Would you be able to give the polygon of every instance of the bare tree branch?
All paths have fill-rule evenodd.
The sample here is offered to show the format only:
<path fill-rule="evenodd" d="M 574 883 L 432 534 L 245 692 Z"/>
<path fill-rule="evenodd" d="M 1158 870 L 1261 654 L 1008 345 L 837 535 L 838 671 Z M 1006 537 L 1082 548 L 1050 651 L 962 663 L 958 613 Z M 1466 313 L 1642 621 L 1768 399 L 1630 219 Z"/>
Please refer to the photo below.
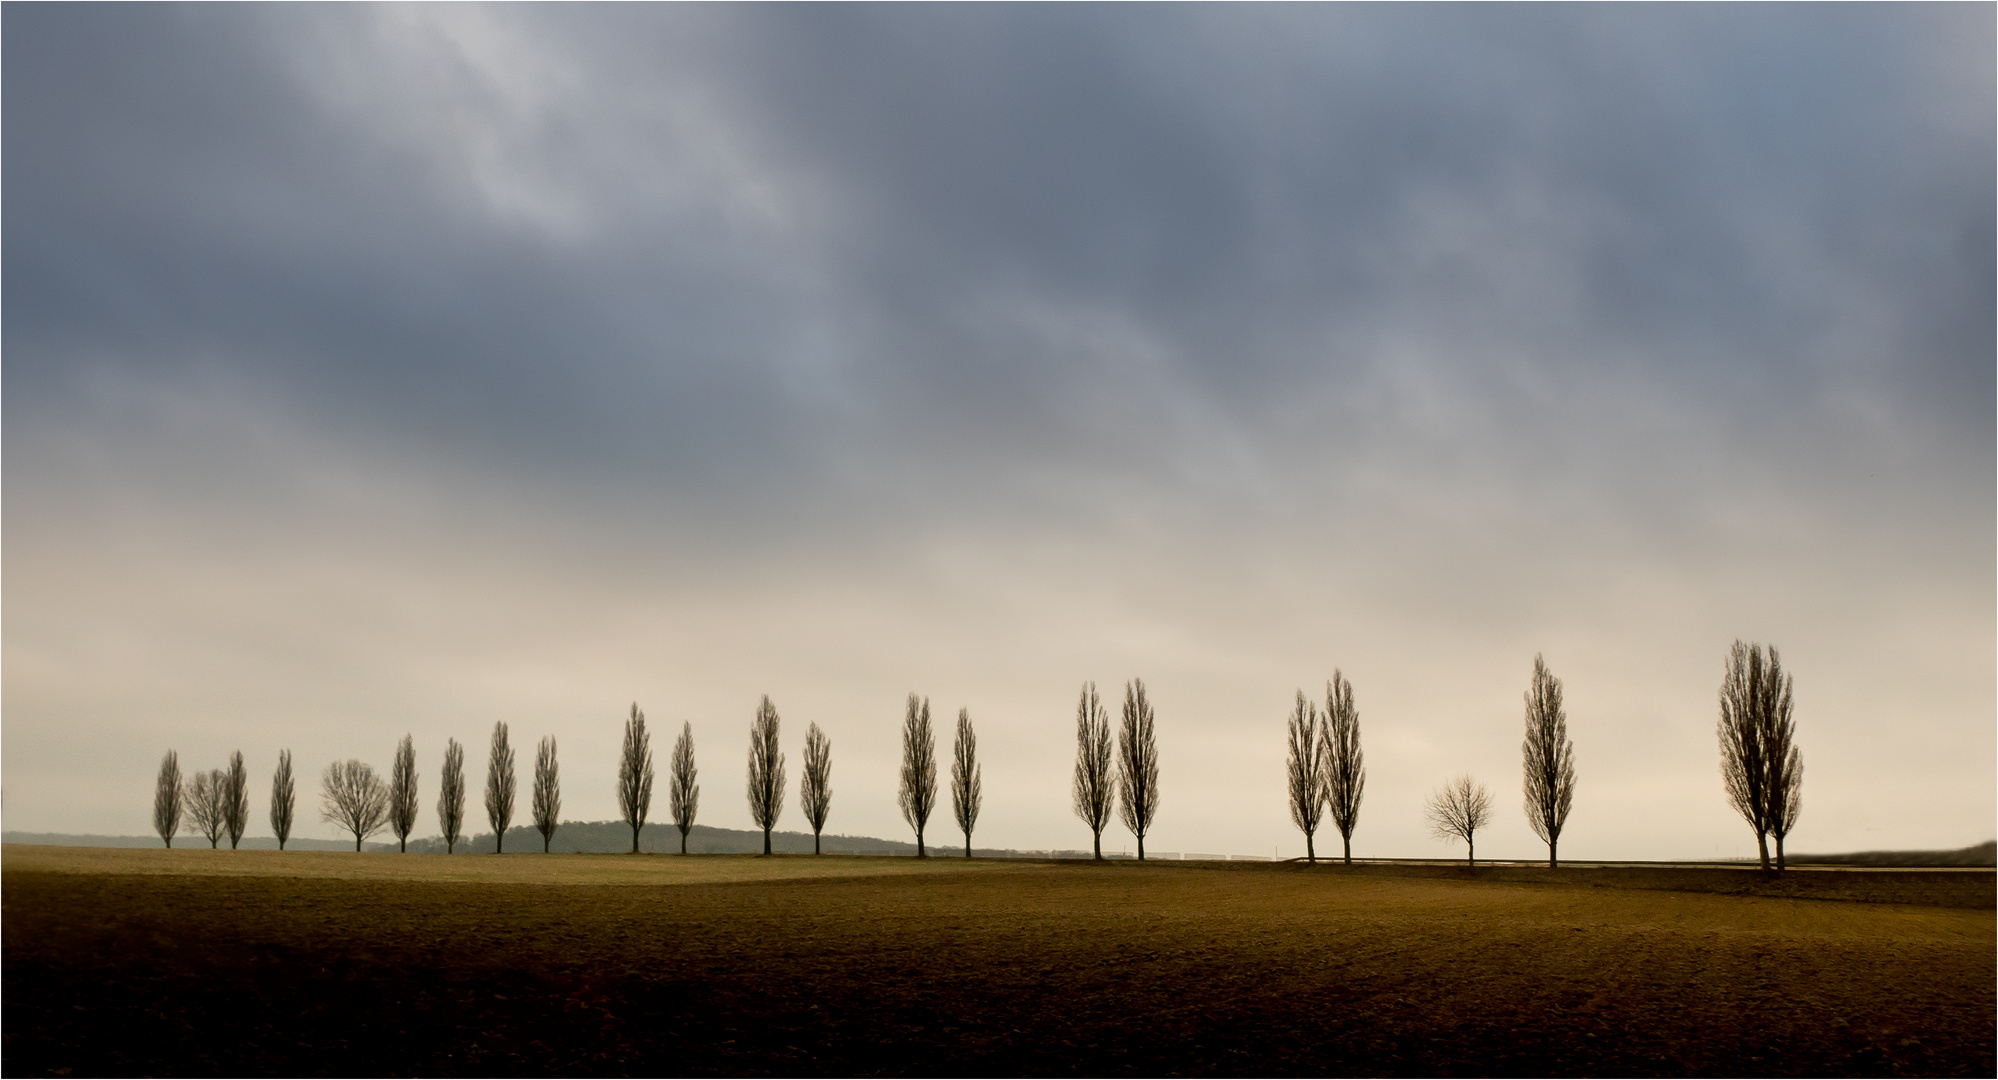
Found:
<path fill-rule="evenodd" d="M 322 778 L 322 813 L 324 820 L 338 825 L 355 835 L 355 851 L 361 851 L 363 840 L 382 829 L 386 822 L 389 804 L 389 789 L 370 766 L 357 760 L 329 764 Z"/>
<path fill-rule="evenodd" d="M 388 818 L 390 831 L 397 837 L 400 851 L 406 853 L 407 839 L 416 826 L 419 812 L 418 778 L 412 736 L 406 735 L 398 744 L 393 760 L 389 788 L 389 801 Z"/>
<path fill-rule="evenodd" d="M 544 854 L 549 852 L 553 834 L 558 827 L 561 802 L 556 740 L 552 735 L 540 740 L 537 749 L 531 806 L 534 825 L 544 838 Z"/>
<path fill-rule="evenodd" d="M 1091 827 L 1095 858 L 1101 860 L 1101 832 L 1108 823 L 1116 799 L 1116 781 L 1112 765 L 1111 733 L 1106 711 L 1102 707 L 1094 685 L 1091 681 L 1083 687 L 1078 704 L 1077 719 L 1077 757 L 1074 770 L 1072 795 L 1074 812 Z"/>
<path fill-rule="evenodd" d="M 1118 744 L 1118 778 L 1120 817 L 1136 839 L 1138 860 L 1144 860 L 1144 842 L 1156 813 L 1159 797 L 1158 758 L 1153 711 L 1148 701 L 1142 679 L 1135 679 L 1127 685 Z"/>
<path fill-rule="evenodd" d="M 232 850 L 237 849 L 240 841 L 246 830 L 249 812 L 249 795 L 247 774 L 242 753 L 235 750 L 231 755 L 225 778 L 225 829 L 231 841 Z"/>
<path fill-rule="evenodd" d="M 801 807 L 813 829 L 815 855 L 820 853 L 820 836 L 829 813 L 832 791 L 830 784 L 830 742 L 814 721 L 809 725 L 805 743 L 800 797 Z"/>
<path fill-rule="evenodd" d="M 618 803 L 623 820 L 632 831 L 632 854 L 639 854 L 642 829 L 648 815 L 655 777 L 655 773 L 645 716 L 634 701 L 631 706 L 624 732 L 620 756 L 617 786 Z"/>
<path fill-rule="evenodd" d="M 925 857 L 924 828 L 935 804 L 937 789 L 933 736 L 928 701 L 912 693 L 908 696 L 903 733 L 903 749 L 898 800 L 904 820 L 915 830 L 919 857 Z"/>
<path fill-rule="evenodd" d="M 982 767 L 977 760 L 976 737 L 967 709 L 961 707 L 954 746 L 951 788 L 954 816 L 965 837 L 965 853 L 968 859 L 971 855 L 971 838 L 982 804 Z"/>
<path fill-rule="evenodd" d="M 167 849 L 171 849 L 172 838 L 180 829 L 185 808 L 185 797 L 181 772 L 176 752 L 170 749 L 163 755 L 156 783 L 154 811 L 154 828 L 161 836 Z"/>
<path fill-rule="evenodd" d="M 1558 839 L 1571 810 L 1576 781 L 1574 748 L 1568 737 L 1560 680 L 1551 675 L 1541 656 L 1536 655 L 1532 681 L 1525 697 L 1525 737 L 1522 748 L 1526 815 L 1535 833 L 1549 847 L 1549 869 L 1558 867 Z"/>
<path fill-rule="evenodd" d="M 1786 869 L 1785 840 L 1801 813 L 1801 787 L 1803 768 L 1801 751 L 1794 746 L 1793 681 L 1783 670 L 1777 648 L 1768 646 L 1766 662 L 1761 666 L 1759 680 L 1751 694 L 1755 704 L 1753 715 L 1761 734 L 1760 739 L 1767 776 L 1762 786 L 1765 800 L 1764 822 L 1768 832 L 1776 841 L 1776 868 L 1779 873 Z"/>
<path fill-rule="evenodd" d="M 700 791 L 690 722 L 683 722 L 683 730 L 676 742 L 672 756 L 669 790 L 670 810 L 681 837 L 683 855 L 687 854 L 687 837 L 696 821 Z"/>
<path fill-rule="evenodd" d="M 1491 796 L 1487 790 L 1466 774 L 1458 777 L 1432 795 L 1428 804 L 1428 817 L 1432 832 L 1442 840 L 1461 839 L 1467 843 L 1469 864 L 1475 866 L 1475 833 L 1489 823 L 1491 811 Z"/>
<path fill-rule="evenodd" d="M 444 758 L 440 787 L 438 810 L 442 834 L 447 844 L 447 854 L 454 853 L 456 842 L 460 839 L 464 820 L 466 793 L 463 765 L 464 754 L 462 745 L 456 739 L 448 739 Z"/>
<path fill-rule="evenodd" d="M 280 850 L 284 850 L 293 826 L 295 809 L 295 784 L 291 756 L 288 749 L 281 752 L 273 778 L 270 805 L 270 822 Z"/>
<path fill-rule="evenodd" d="M 219 769 L 205 772 L 195 771 L 187 781 L 185 800 L 188 823 L 192 830 L 210 840 L 212 849 L 219 846 L 219 840 L 227 829 L 227 776 Z"/>
<path fill-rule="evenodd" d="M 489 751 L 489 769 L 484 798 L 485 808 L 496 837 L 496 853 L 503 853 L 503 841 L 514 812 L 516 788 L 515 755 L 510 746 L 508 729 L 504 721 L 495 724 Z"/>
<path fill-rule="evenodd" d="M 771 832 L 782 812 L 786 782 L 785 758 L 781 751 L 779 740 L 780 717 L 767 695 L 761 699 L 752 727 L 747 777 L 747 788 L 752 820 L 764 833 L 764 855 L 771 854 Z"/>
<path fill-rule="evenodd" d="M 1299 690 L 1287 725 L 1288 743 L 1287 773 L 1290 814 L 1294 823 L 1306 836 L 1308 861 L 1315 863 L 1314 834 L 1320 823 L 1326 798 L 1325 781 L 1326 756 L 1319 737 L 1319 719 L 1316 707 Z"/>
<path fill-rule="evenodd" d="M 1364 794 L 1366 778 L 1359 720 L 1351 685 L 1336 668 L 1334 678 L 1327 684 L 1327 699 L 1321 748 L 1326 757 L 1324 773 L 1328 809 L 1342 837 L 1345 865 L 1351 865 L 1351 839 L 1356 827 Z"/>

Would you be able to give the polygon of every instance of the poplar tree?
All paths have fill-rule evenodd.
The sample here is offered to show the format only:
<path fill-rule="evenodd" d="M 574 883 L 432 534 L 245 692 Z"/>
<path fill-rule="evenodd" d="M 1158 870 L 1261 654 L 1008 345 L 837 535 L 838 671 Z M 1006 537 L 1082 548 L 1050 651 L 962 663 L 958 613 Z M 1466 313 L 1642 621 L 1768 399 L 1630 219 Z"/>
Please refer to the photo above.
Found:
<path fill-rule="evenodd" d="M 1287 724 L 1288 744 L 1287 773 L 1290 814 L 1294 823 L 1306 836 L 1308 861 L 1315 863 L 1314 835 L 1322 817 L 1326 798 L 1325 782 L 1326 756 L 1321 745 L 1317 710 L 1300 689 L 1296 695 L 1294 707 Z"/>
<path fill-rule="evenodd" d="M 800 795 L 801 808 L 813 830 L 815 855 L 821 853 L 820 836 L 829 812 L 832 793 L 830 782 L 830 742 L 814 721 L 809 725 L 805 743 Z"/>
<path fill-rule="evenodd" d="M 655 775 L 645 716 L 634 701 L 631 706 L 625 727 L 620 755 L 617 788 L 618 803 L 624 821 L 632 832 L 631 854 L 639 854 L 641 833 L 649 812 Z"/>
<path fill-rule="evenodd" d="M 185 808 L 185 796 L 182 777 L 176 751 L 169 749 L 163 756 L 157 778 L 153 814 L 154 827 L 162 838 L 166 848 L 171 849 L 172 839 L 179 830 Z"/>
<path fill-rule="evenodd" d="M 1159 797 L 1158 756 L 1153 713 L 1141 678 L 1127 683 L 1118 743 L 1118 770 L 1119 808 L 1122 821 L 1135 837 L 1138 860 L 1144 861 L 1144 842 L 1157 810 Z"/>
<path fill-rule="evenodd" d="M 1549 846 L 1549 869 L 1558 867 L 1558 839 L 1571 809 L 1576 781 L 1573 743 L 1568 739 L 1561 681 L 1552 676 L 1540 655 L 1536 655 L 1532 681 L 1525 697 L 1525 737 L 1522 748 L 1526 813 L 1534 832 Z"/>
<path fill-rule="evenodd" d="M 752 723 L 747 775 L 747 792 L 752 820 L 764 834 L 763 855 L 772 854 L 771 833 L 781 814 L 786 784 L 785 759 L 779 744 L 780 717 L 767 695 L 762 698 Z"/>
<path fill-rule="evenodd" d="M 397 837 L 400 852 L 406 853 L 407 839 L 417 825 L 419 810 L 418 777 L 412 736 L 406 735 L 398 744 L 394 757 L 389 782 L 389 797 L 388 820 L 391 833 Z"/>
<path fill-rule="evenodd" d="M 489 750 L 489 767 L 484 799 L 485 808 L 495 833 L 496 854 L 503 853 L 504 834 L 510 825 L 514 810 L 516 789 L 515 755 L 510 746 L 508 728 L 504 722 L 497 722 L 494 729 Z"/>
<path fill-rule="evenodd" d="M 915 830 L 919 858 L 926 857 L 923 831 L 936 801 L 936 769 L 929 703 L 912 692 L 907 700 L 903 730 L 903 750 L 898 801 L 904 820 Z"/>
<path fill-rule="evenodd" d="M 1095 859 L 1102 860 L 1101 833 L 1108 822 L 1115 804 L 1116 782 L 1112 764 L 1111 734 L 1107 714 L 1100 703 L 1094 683 L 1090 681 L 1082 689 L 1077 712 L 1077 756 L 1073 776 L 1072 795 L 1074 812 L 1091 828 Z"/>
<path fill-rule="evenodd" d="M 977 760 L 976 737 L 967 709 L 961 708 L 958 720 L 953 759 L 951 789 L 954 816 L 965 837 L 965 854 L 968 859 L 972 852 L 971 841 L 973 829 L 982 806 L 982 767 Z"/>
<path fill-rule="evenodd" d="M 225 778 L 225 828 L 233 850 L 237 849 L 246 830 L 249 814 L 249 794 L 248 779 L 242 753 L 235 750 L 231 755 Z"/>
<path fill-rule="evenodd" d="M 280 851 L 284 850 L 293 826 L 295 809 L 295 785 L 291 755 L 289 749 L 281 751 L 273 778 L 270 803 L 270 822 Z"/>
<path fill-rule="evenodd" d="M 549 853 L 553 834 L 559 826 L 560 794 L 556 741 L 552 735 L 540 740 L 537 749 L 531 806 L 534 825 L 544 838 L 544 854 Z"/>
<path fill-rule="evenodd" d="M 1364 794 L 1366 775 L 1360 737 L 1360 725 L 1351 685 L 1336 668 L 1334 678 L 1328 683 L 1321 746 L 1326 758 L 1324 773 L 1328 809 L 1342 837 L 1345 865 L 1351 865 L 1351 839 L 1356 827 Z"/>
<path fill-rule="evenodd" d="M 447 854 L 454 853 L 456 843 L 460 839 L 464 820 L 466 793 L 463 765 L 464 754 L 462 745 L 454 738 L 447 741 L 440 783 L 440 793 L 437 807 L 442 835 L 447 844 Z"/>
<path fill-rule="evenodd" d="M 670 810 L 681 838 L 681 855 L 687 854 L 688 836 L 696 820 L 700 791 L 690 722 L 683 722 L 683 730 L 676 742 L 671 761 L 669 792 Z"/>

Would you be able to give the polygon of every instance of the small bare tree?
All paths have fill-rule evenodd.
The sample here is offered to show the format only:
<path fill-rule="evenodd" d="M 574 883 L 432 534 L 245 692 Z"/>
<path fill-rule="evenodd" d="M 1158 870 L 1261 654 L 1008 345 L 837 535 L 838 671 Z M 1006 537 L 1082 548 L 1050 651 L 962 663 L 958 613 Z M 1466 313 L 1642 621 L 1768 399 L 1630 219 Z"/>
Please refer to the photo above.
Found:
<path fill-rule="evenodd" d="M 971 840 L 974 827 L 982 805 L 982 767 L 977 760 L 976 737 L 967 709 L 961 708 L 957 726 L 951 782 L 951 788 L 954 816 L 965 837 L 965 856 L 971 857 Z"/>
<path fill-rule="evenodd" d="M 394 757 L 389 785 L 389 798 L 388 821 L 390 830 L 398 839 L 399 851 L 406 853 L 407 839 L 416 826 L 419 812 L 418 778 L 412 736 L 406 735 L 398 744 Z"/>
<path fill-rule="evenodd" d="M 671 761 L 669 792 L 670 809 L 681 838 L 683 856 L 687 853 L 688 836 L 696 820 L 700 791 L 690 722 L 683 722 L 683 730 L 676 741 Z"/>
<path fill-rule="evenodd" d="M 926 857 L 924 829 L 935 804 L 937 789 L 933 734 L 928 700 L 911 693 L 907 701 L 903 731 L 903 748 L 898 802 L 905 821 L 915 830 L 919 858 Z"/>
<path fill-rule="evenodd" d="M 655 773 L 645 716 L 634 701 L 631 706 L 624 732 L 619 764 L 617 793 L 619 806 L 624 821 L 632 831 L 632 854 L 639 854 L 641 833 L 649 812 Z"/>
<path fill-rule="evenodd" d="M 752 725 L 747 772 L 747 793 L 752 820 L 764 833 L 763 855 L 771 855 L 771 832 L 781 814 L 786 781 L 785 758 L 781 751 L 779 741 L 780 719 L 777 711 L 766 694 L 762 698 Z"/>
<path fill-rule="evenodd" d="M 1468 845 L 1467 862 L 1475 867 L 1474 833 L 1489 823 L 1491 811 L 1491 796 L 1487 790 L 1467 775 L 1461 775 L 1432 795 L 1428 804 L 1428 817 L 1433 834 L 1444 840 L 1463 839 Z"/>
<path fill-rule="evenodd" d="M 448 739 L 440 782 L 440 793 L 437 807 L 442 835 L 447 844 L 447 854 L 454 854 L 456 842 L 460 839 L 464 820 L 466 793 L 463 765 L 464 754 L 462 745 L 456 739 Z"/>
<path fill-rule="evenodd" d="M 1120 795 L 1119 808 L 1122 821 L 1136 838 L 1137 856 L 1141 862 L 1144 858 L 1144 842 L 1155 815 L 1159 799 L 1158 760 L 1153 713 L 1141 679 L 1127 683 L 1118 744 L 1118 784 Z"/>
<path fill-rule="evenodd" d="M 172 838 L 180 829 L 185 808 L 185 796 L 182 777 L 176 752 L 170 749 L 163 755 L 156 783 L 154 814 L 154 826 L 167 848 L 171 850 Z"/>
<path fill-rule="evenodd" d="M 544 854 L 549 853 L 553 834 L 558 827 L 561 802 L 556 740 L 552 735 L 540 740 L 537 749 L 531 807 L 535 828 L 544 836 Z"/>
<path fill-rule="evenodd" d="M 1771 754 L 1768 744 L 1771 714 L 1789 714 L 1789 689 L 1773 649 L 1766 655 L 1760 645 L 1752 647 L 1737 639 L 1730 651 L 1720 692 L 1720 716 L 1717 728 L 1724 786 L 1730 805 L 1747 821 L 1756 834 L 1762 871 L 1771 870 L 1769 854 Z"/>
<path fill-rule="evenodd" d="M 288 749 L 280 752 L 278 764 L 273 777 L 270 806 L 270 822 L 280 851 L 284 850 L 293 826 L 295 809 L 295 784 L 291 756 Z"/>
<path fill-rule="evenodd" d="M 814 831 L 814 855 L 821 853 L 820 836 L 829 812 L 832 793 L 830 782 L 830 742 L 814 721 L 809 725 L 805 743 L 800 798 L 801 808 Z"/>
<path fill-rule="evenodd" d="M 185 799 L 188 822 L 192 830 L 210 840 L 212 849 L 219 847 L 219 840 L 227 829 L 227 776 L 220 769 L 206 772 L 195 771 L 187 782 Z"/>
<path fill-rule="evenodd" d="M 1324 778 L 1328 810 L 1342 837 L 1345 865 L 1351 865 L 1351 839 L 1356 827 L 1364 794 L 1366 778 L 1358 713 L 1354 704 L 1351 684 L 1338 669 L 1327 687 L 1327 706 L 1324 715 L 1321 748 L 1325 756 Z"/>
<path fill-rule="evenodd" d="M 1526 814 L 1533 829 L 1549 848 L 1549 869 L 1558 867 L 1558 839 L 1571 809 L 1576 781 L 1573 744 L 1568 740 L 1561 681 L 1551 675 L 1541 656 L 1536 655 L 1532 681 L 1525 697 L 1525 737 L 1522 749 Z"/>
<path fill-rule="evenodd" d="M 241 751 L 234 751 L 231 756 L 225 778 L 225 828 L 233 850 L 237 849 L 246 830 L 249 814 L 249 793 L 247 773 Z"/>
<path fill-rule="evenodd" d="M 390 803 L 388 787 L 368 764 L 356 760 L 329 764 L 322 778 L 322 813 L 324 820 L 338 825 L 354 835 L 356 852 L 362 850 L 363 841 L 382 829 L 386 823 Z"/>
<path fill-rule="evenodd" d="M 1094 684 L 1090 681 L 1082 689 L 1077 711 L 1077 757 L 1074 769 L 1072 793 L 1074 811 L 1092 830 L 1095 859 L 1101 860 L 1101 832 L 1108 823 L 1116 798 L 1116 779 L 1113 771 L 1110 727 L 1106 712 L 1101 705 Z"/>
<path fill-rule="evenodd" d="M 515 756 L 510 746 L 508 728 L 504 722 L 497 722 L 492 736 L 489 753 L 489 770 L 484 796 L 484 802 L 490 823 L 495 831 L 496 853 L 503 853 L 504 836 L 510 825 L 515 806 L 516 784 Z"/>
<path fill-rule="evenodd" d="M 1325 756 L 1320 741 L 1317 707 L 1299 690 L 1287 725 L 1288 743 L 1287 774 L 1290 813 L 1294 823 L 1306 836 L 1308 861 L 1315 863 L 1314 834 L 1321 821 L 1325 803 Z"/>

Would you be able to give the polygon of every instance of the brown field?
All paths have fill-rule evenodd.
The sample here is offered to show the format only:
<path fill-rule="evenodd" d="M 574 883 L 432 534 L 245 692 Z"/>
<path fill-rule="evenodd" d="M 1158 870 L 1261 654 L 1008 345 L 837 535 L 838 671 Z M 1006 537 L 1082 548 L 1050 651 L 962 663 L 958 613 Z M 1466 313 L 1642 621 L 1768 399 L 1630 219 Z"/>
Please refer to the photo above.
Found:
<path fill-rule="evenodd" d="M 5 1074 L 727 1073 L 1120 1074 L 1737 1074 L 1990 1075 L 1994 1072 L 1994 883 L 1991 871 L 1794 871 L 1773 885 L 1744 870 L 1458 868 L 1265 864 L 1109 864 L 779 856 L 457 856 L 6 847 L 1 860 Z"/>

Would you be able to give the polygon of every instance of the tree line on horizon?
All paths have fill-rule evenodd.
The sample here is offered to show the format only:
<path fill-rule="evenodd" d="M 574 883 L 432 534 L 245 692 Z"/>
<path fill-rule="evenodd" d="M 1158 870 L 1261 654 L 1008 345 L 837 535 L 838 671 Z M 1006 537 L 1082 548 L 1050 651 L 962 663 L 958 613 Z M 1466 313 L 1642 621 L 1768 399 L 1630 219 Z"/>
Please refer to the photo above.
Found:
<path fill-rule="evenodd" d="M 1762 870 L 1771 870 L 1769 839 L 1775 839 L 1774 869 L 1785 869 L 1784 842 L 1801 813 L 1802 754 L 1794 745 L 1793 687 L 1775 648 L 1736 641 L 1728 654 L 1720 694 L 1721 775 L 1727 800 L 1756 833 Z M 1140 861 L 1160 800 L 1155 716 L 1142 679 L 1128 681 L 1116 734 L 1093 682 L 1084 684 L 1078 703 L 1071 808 L 1091 831 L 1094 858 L 1102 859 L 1102 835 L 1114 812 L 1135 839 Z M 1316 863 L 1315 835 L 1329 813 L 1349 865 L 1367 777 L 1352 684 L 1336 669 L 1322 708 L 1299 690 L 1288 718 L 1287 793 L 1292 822 L 1305 834 L 1308 861 Z M 1548 867 L 1558 867 L 1558 842 L 1573 805 L 1577 773 L 1559 681 L 1537 655 L 1525 700 L 1525 736 L 1522 746 L 1524 807 L 1531 827 L 1548 848 Z M 321 778 L 321 817 L 353 835 L 356 849 L 386 827 L 404 852 L 419 820 L 419 779 L 412 736 L 399 740 L 387 778 L 359 759 L 328 764 Z M 166 751 L 155 783 L 154 826 L 168 849 L 183 827 L 217 846 L 224 835 L 237 848 L 249 820 L 249 781 L 241 751 L 232 752 L 226 768 L 182 775 L 176 751 Z M 925 830 L 939 795 L 930 701 L 911 692 L 904 710 L 897 804 L 916 837 L 917 857 L 927 857 Z M 751 720 L 746 789 L 752 821 L 762 831 L 766 856 L 786 798 L 787 772 L 777 709 L 765 695 Z M 615 790 L 634 854 L 651 809 L 655 772 L 645 713 L 634 702 L 624 724 Z M 1492 794 L 1471 776 L 1461 774 L 1430 795 L 1425 808 L 1431 831 L 1441 839 L 1465 841 L 1469 865 L 1475 865 L 1475 835 L 1491 822 Z M 959 709 L 949 779 L 953 815 L 968 858 L 982 802 L 982 769 L 969 710 Z M 491 734 L 483 802 L 499 854 L 516 810 L 516 768 L 508 724 L 499 721 Z M 815 855 L 831 808 L 831 742 L 814 721 L 806 732 L 798 800 L 813 834 Z M 684 722 L 669 759 L 668 804 L 684 855 L 701 799 L 691 722 Z M 537 744 L 530 798 L 530 816 L 547 852 L 560 822 L 561 792 L 556 740 L 548 735 Z M 436 811 L 447 854 L 464 838 L 466 790 L 463 745 L 447 739 Z M 282 750 L 272 782 L 268 817 L 281 851 L 295 824 L 296 787 L 290 750 Z"/>

